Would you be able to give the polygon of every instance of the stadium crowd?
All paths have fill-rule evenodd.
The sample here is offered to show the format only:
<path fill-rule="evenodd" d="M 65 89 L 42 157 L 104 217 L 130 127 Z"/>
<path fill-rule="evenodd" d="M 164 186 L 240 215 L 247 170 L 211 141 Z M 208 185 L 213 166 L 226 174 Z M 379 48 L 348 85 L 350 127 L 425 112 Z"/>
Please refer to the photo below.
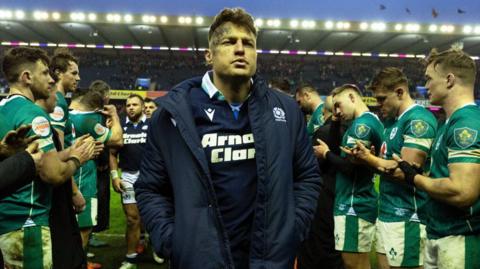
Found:
<path fill-rule="evenodd" d="M 223 9 L 215 18 L 208 33 L 209 47 L 205 54 L 136 52 L 121 53 L 117 51 L 66 50 L 46 51 L 38 48 L 16 47 L 3 51 L 2 69 L 9 92 L 0 104 L 0 248 L 5 268 L 102 268 L 88 255 L 94 227 L 104 226 L 109 185 L 120 194 L 126 221 L 126 248 L 123 264 L 102 265 L 106 268 L 136 269 L 148 232 L 156 263 L 168 261 L 170 268 L 191 269 L 203 268 L 256 269 L 328 268 L 371 269 L 370 253 L 375 251 L 378 268 L 420 268 L 461 269 L 480 268 L 480 120 L 474 94 L 477 68 L 470 56 L 461 50 L 431 51 L 423 65 L 417 60 L 343 57 L 302 57 L 263 55 L 257 59 L 256 33 L 252 17 L 242 9 Z M 153 78 L 155 89 L 168 89 L 168 94 L 154 101 L 132 93 L 125 101 L 124 114 L 120 115 L 108 98 L 112 88 L 133 89 L 137 77 Z M 442 108 L 448 120 L 439 122 L 428 109 L 415 103 L 418 85 L 425 85 L 430 103 Z M 362 98 L 367 92 L 377 100 L 376 115 Z"/>

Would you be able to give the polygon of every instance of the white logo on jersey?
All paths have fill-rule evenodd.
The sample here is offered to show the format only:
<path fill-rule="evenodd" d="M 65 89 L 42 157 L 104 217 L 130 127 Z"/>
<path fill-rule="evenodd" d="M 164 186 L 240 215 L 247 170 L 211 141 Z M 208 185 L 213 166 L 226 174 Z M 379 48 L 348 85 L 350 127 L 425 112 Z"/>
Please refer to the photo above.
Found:
<path fill-rule="evenodd" d="M 208 109 L 204 109 L 205 112 L 210 120 L 211 121 L 213 121 L 213 117 L 215 112 L 215 109 L 209 108 Z"/>
<path fill-rule="evenodd" d="M 273 110 L 273 114 L 275 118 L 276 121 L 286 122 L 286 119 L 284 110 L 278 107 L 274 107 Z"/>
<path fill-rule="evenodd" d="M 142 125 L 142 130 L 147 130 L 148 129 L 148 125 L 144 125 L 143 127 Z"/>
<path fill-rule="evenodd" d="M 45 117 L 41 116 L 37 116 L 39 117 L 35 117 L 32 122 L 32 129 L 34 132 L 36 134 L 40 136 L 46 136 L 50 134 L 50 124 L 48 120 Z"/>
<path fill-rule="evenodd" d="M 56 105 L 53 112 L 49 114 L 50 118 L 56 121 L 59 121 L 63 119 L 65 115 L 63 109 L 61 107 L 57 106 Z"/>
<path fill-rule="evenodd" d="M 398 127 L 394 127 L 396 128 L 393 128 L 390 134 L 390 140 L 392 140 L 395 136 L 398 130 Z"/>
<path fill-rule="evenodd" d="M 94 128 L 94 130 L 97 135 L 101 135 L 105 134 L 106 130 L 107 131 L 106 127 L 103 126 L 99 123 L 97 123 Z"/>
<path fill-rule="evenodd" d="M 177 123 L 176 122 L 173 118 L 170 119 L 172 123 L 176 128 Z"/>

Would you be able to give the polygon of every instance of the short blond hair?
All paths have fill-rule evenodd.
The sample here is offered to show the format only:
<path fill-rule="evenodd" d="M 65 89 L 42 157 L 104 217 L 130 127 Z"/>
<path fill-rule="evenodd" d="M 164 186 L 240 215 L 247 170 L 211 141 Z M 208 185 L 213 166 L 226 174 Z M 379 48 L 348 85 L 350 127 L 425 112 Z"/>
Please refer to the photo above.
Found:
<path fill-rule="evenodd" d="M 354 92 L 359 96 L 362 97 L 362 94 L 360 90 L 357 85 L 351 84 L 344 84 L 344 85 L 334 88 L 331 93 L 332 97 L 333 97 L 342 93 L 346 91 L 350 90 Z"/>
<path fill-rule="evenodd" d="M 464 84 L 471 85 L 475 85 L 476 71 L 476 65 L 472 57 L 460 49 L 453 48 L 440 52 L 435 48 L 430 51 L 430 54 L 424 59 L 426 67 L 432 63 L 434 68 L 440 66 L 441 70 L 445 72 L 450 72 L 460 79 Z"/>

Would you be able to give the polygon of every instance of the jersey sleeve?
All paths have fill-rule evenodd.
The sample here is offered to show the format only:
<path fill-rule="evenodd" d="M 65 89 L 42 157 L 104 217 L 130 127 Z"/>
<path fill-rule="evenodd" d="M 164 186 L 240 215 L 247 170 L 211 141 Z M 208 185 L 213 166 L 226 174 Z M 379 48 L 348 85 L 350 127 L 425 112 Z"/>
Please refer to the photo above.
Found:
<path fill-rule="evenodd" d="M 64 132 L 66 124 L 67 118 L 67 111 L 66 111 L 60 106 L 56 106 L 53 112 L 49 114 L 50 122 L 51 120 L 51 125 L 56 129 L 60 131 Z"/>
<path fill-rule="evenodd" d="M 85 119 L 84 126 L 87 131 L 94 139 L 103 143 L 107 142 L 110 139 L 111 135 L 111 130 L 105 126 L 102 122 L 101 118 L 97 118 L 91 118 Z"/>
<path fill-rule="evenodd" d="M 382 140 L 377 137 L 379 132 L 380 134 L 384 130 L 375 130 L 379 127 L 375 124 L 373 124 L 369 121 L 361 121 L 357 122 L 354 122 L 352 128 L 351 128 L 347 138 L 347 143 L 346 143 L 348 147 L 355 147 L 357 140 L 363 144 L 368 148 L 372 145 L 375 145 L 377 141 Z"/>
<path fill-rule="evenodd" d="M 38 143 L 41 150 L 45 152 L 55 150 L 55 146 L 53 140 L 51 127 L 49 119 L 47 114 L 37 106 L 35 109 L 29 109 L 27 112 L 25 109 L 20 111 L 16 115 L 15 126 L 17 128 L 23 125 L 31 125 L 31 129 L 27 135 L 27 136 L 31 136 L 35 135 L 39 136 L 39 139 L 35 141 Z"/>
<path fill-rule="evenodd" d="M 457 122 L 450 127 L 447 134 L 448 136 L 446 141 L 448 150 L 448 163 L 480 163 L 480 138 L 478 134 L 478 130 L 480 130 L 480 120 L 477 118 L 466 118 L 468 119 L 463 119 Z"/>
<path fill-rule="evenodd" d="M 420 119 L 415 119 L 408 122 L 403 135 L 404 141 L 403 147 L 412 148 L 424 151 L 424 152 L 429 153 L 430 149 L 435 138 L 436 132 L 436 121 L 428 120 L 424 118 L 418 118 Z"/>

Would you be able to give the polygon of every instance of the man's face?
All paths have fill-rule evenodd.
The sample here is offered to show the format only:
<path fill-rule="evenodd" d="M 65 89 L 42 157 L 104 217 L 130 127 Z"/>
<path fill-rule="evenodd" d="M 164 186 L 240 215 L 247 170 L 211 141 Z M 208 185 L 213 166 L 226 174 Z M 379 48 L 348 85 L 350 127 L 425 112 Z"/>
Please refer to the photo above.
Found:
<path fill-rule="evenodd" d="M 30 87 L 34 96 L 35 100 L 40 99 L 46 99 L 49 97 L 51 88 L 54 84 L 54 81 L 50 75 L 48 70 L 48 66 L 39 59 L 33 66 L 31 70 L 31 83 Z"/>
<path fill-rule="evenodd" d="M 295 94 L 295 98 L 298 104 L 302 111 L 306 114 L 310 114 L 312 113 L 308 100 L 308 93 L 304 92 L 299 92 Z"/>
<path fill-rule="evenodd" d="M 156 104 L 152 101 L 150 102 L 145 102 L 144 107 L 144 112 L 147 118 L 149 118 L 151 117 L 153 113 L 157 108 Z"/>
<path fill-rule="evenodd" d="M 354 118 L 354 114 L 355 106 L 350 97 L 350 94 L 347 92 L 343 92 L 339 94 L 338 94 L 333 97 L 333 107 L 335 115 L 340 118 L 344 121 L 348 121 L 353 119 Z"/>
<path fill-rule="evenodd" d="M 396 117 L 399 109 L 400 103 L 398 96 L 395 91 L 390 91 L 384 88 L 379 88 L 375 90 L 373 94 L 376 99 L 379 106 L 379 112 L 382 119 L 392 118 Z"/>
<path fill-rule="evenodd" d="M 71 61 L 70 61 L 67 69 L 66 72 L 62 73 L 59 74 L 59 78 L 60 82 L 63 86 L 64 90 L 68 92 L 72 92 L 76 90 L 80 79 L 78 66 L 75 62 Z"/>
<path fill-rule="evenodd" d="M 448 94 L 447 82 L 447 78 L 444 76 L 442 76 L 442 72 L 439 72 L 439 66 L 434 67 L 434 63 L 427 65 L 425 73 L 427 93 L 429 100 L 432 105 L 442 105 L 444 101 Z"/>
<path fill-rule="evenodd" d="M 252 77 L 256 71 L 257 58 L 256 45 L 256 37 L 247 28 L 228 22 L 222 25 L 216 30 L 216 34 L 212 37 L 211 46 L 207 51 L 205 56 L 207 63 L 212 65 L 212 68 L 215 74 L 221 77 L 238 78 L 243 78 L 248 79 Z"/>
<path fill-rule="evenodd" d="M 126 109 L 128 118 L 132 121 L 137 121 L 140 117 L 141 116 L 143 111 L 143 107 L 142 103 L 140 99 L 136 97 L 132 97 L 132 98 L 127 99 L 126 104 Z"/>

